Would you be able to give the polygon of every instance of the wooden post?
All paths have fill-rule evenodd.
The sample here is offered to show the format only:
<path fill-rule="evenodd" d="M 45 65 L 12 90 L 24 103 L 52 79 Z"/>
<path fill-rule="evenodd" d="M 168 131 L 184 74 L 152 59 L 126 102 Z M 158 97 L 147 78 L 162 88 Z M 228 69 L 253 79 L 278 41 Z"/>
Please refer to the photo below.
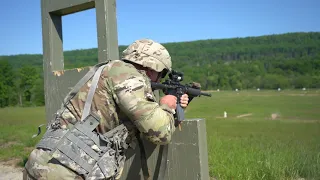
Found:
<path fill-rule="evenodd" d="M 82 68 L 80 72 L 78 69 L 64 70 L 63 43 L 62 31 L 63 29 L 61 20 L 62 16 L 82 11 L 93 8 L 96 8 L 96 14 L 98 46 L 98 61 L 101 62 L 111 59 L 119 59 L 118 40 L 117 36 L 116 15 L 116 0 L 41 0 L 42 16 L 42 25 L 44 74 L 46 113 L 47 122 L 49 123 L 54 118 L 54 114 L 60 106 L 63 101 L 64 97 L 77 82 L 88 70 L 88 68 Z"/>

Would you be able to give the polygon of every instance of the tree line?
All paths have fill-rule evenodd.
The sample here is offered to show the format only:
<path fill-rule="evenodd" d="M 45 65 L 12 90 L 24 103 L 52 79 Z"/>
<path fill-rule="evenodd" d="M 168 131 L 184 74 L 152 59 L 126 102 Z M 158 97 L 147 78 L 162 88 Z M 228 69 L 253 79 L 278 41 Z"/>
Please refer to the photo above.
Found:
<path fill-rule="evenodd" d="M 201 83 L 202 89 L 206 90 L 217 89 L 227 90 L 234 89 L 249 89 L 258 88 L 262 89 L 293 88 L 320 88 L 320 32 L 309 32 L 307 33 L 289 33 L 277 35 L 270 35 L 255 37 L 220 39 L 217 40 L 213 39 L 184 42 L 165 43 L 163 44 L 171 54 L 173 63 L 173 68 L 184 73 L 184 83 L 195 81 Z M 44 105 L 42 54 L 20 54 L 22 55 L 0 56 L 0 107 L 13 106 L 30 106 L 34 105 L 39 106 Z M 97 48 L 91 49 L 64 51 L 65 69 L 94 65 L 98 62 L 97 55 Z M 127 47 L 125 46 L 119 46 L 119 54 Z"/>
<path fill-rule="evenodd" d="M 43 77 L 35 67 L 31 66 L 25 65 L 20 68 L 14 70 L 14 69 L 8 60 L 0 60 L 0 107 L 13 106 L 40 106 L 44 105 L 44 90 Z"/>

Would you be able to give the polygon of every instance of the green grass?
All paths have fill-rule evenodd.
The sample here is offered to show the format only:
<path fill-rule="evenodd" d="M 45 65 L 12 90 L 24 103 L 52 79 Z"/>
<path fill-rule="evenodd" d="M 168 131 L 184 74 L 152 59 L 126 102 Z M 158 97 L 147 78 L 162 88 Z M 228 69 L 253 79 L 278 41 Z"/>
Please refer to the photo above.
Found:
<path fill-rule="evenodd" d="M 193 101 L 186 113 L 187 118 L 206 118 L 208 148 L 210 171 L 210 175 L 222 179 L 296 179 L 300 178 L 311 179 L 320 179 L 320 93 L 315 91 L 308 92 L 294 91 L 286 91 L 282 92 L 270 91 L 256 92 L 258 91 L 245 91 L 237 93 L 228 91 L 230 92 L 214 92 L 211 98 L 201 97 Z M 276 113 L 280 116 L 275 120 L 271 120 L 271 113 Z M 253 114 L 250 116 L 237 118 L 238 115 L 247 114 Z M 228 114 L 228 118 L 221 118 L 225 110 Z"/>
<path fill-rule="evenodd" d="M 22 165 L 30 153 L 32 149 L 42 136 L 45 130 L 45 126 L 42 127 L 42 134 L 35 138 L 31 138 L 32 135 L 37 133 L 37 127 L 41 124 L 46 123 L 45 118 L 45 111 L 44 107 L 32 107 L 28 108 L 6 108 L 0 109 L 0 160 L 8 160 L 14 158 L 20 158 L 20 165 Z"/>
<path fill-rule="evenodd" d="M 314 91 L 294 91 L 287 90 L 282 92 L 272 91 L 242 91 L 238 93 L 229 91 L 221 92 L 213 92 L 211 97 L 202 97 L 194 99 L 186 111 L 186 118 L 205 118 L 207 127 L 208 152 L 210 171 L 210 175 L 219 179 L 296 179 L 300 178 L 311 179 L 320 179 L 320 92 Z M 33 146 L 37 143 L 41 136 L 31 139 L 31 136 L 37 132 L 37 126 L 45 122 L 45 114 L 44 107 L 38 107 L 36 108 L 10 108 L 0 109 L 0 160 L 7 160 L 11 158 L 21 158 L 21 165 L 30 152 Z M 278 114 L 277 119 L 271 121 L 271 114 Z M 228 114 L 228 118 L 222 118 L 225 110 Z M 252 114 L 249 116 L 237 118 L 238 115 Z"/>

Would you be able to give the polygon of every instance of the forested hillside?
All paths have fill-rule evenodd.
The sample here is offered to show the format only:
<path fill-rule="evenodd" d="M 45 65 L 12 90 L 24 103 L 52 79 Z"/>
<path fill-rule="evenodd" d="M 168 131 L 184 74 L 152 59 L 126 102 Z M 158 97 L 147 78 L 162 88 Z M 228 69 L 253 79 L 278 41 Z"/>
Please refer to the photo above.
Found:
<path fill-rule="evenodd" d="M 291 88 L 320 88 L 320 32 L 310 32 L 308 33 L 292 33 L 254 37 L 211 40 L 203 40 L 188 42 L 167 43 L 163 44 L 169 51 L 172 57 L 174 69 L 185 72 L 185 83 L 192 81 L 200 82 L 204 90 L 215 89 L 245 89 L 258 88 L 262 89 Z M 43 94 L 42 63 L 42 54 L 29 55 L 0 56 L 0 107 L 4 107 L 10 105 L 19 105 L 24 106 L 44 104 Z M 64 52 L 65 64 L 65 69 L 97 64 L 97 48 L 92 49 L 68 51 Z M 122 52 L 126 46 L 119 46 L 119 51 Z"/>

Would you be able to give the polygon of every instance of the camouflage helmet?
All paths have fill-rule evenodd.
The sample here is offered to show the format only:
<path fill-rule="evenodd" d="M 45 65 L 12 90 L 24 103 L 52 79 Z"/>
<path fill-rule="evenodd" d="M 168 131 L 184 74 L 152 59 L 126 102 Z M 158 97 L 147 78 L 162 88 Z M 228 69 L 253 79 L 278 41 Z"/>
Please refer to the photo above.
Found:
<path fill-rule="evenodd" d="M 137 40 L 130 45 L 123 51 L 122 55 L 122 59 L 124 59 L 143 66 L 146 67 L 150 68 L 158 72 L 162 72 L 165 68 L 166 71 L 171 71 L 172 64 L 170 55 L 169 54 L 165 47 L 158 43 L 150 39 L 139 39 L 141 40 Z"/>

